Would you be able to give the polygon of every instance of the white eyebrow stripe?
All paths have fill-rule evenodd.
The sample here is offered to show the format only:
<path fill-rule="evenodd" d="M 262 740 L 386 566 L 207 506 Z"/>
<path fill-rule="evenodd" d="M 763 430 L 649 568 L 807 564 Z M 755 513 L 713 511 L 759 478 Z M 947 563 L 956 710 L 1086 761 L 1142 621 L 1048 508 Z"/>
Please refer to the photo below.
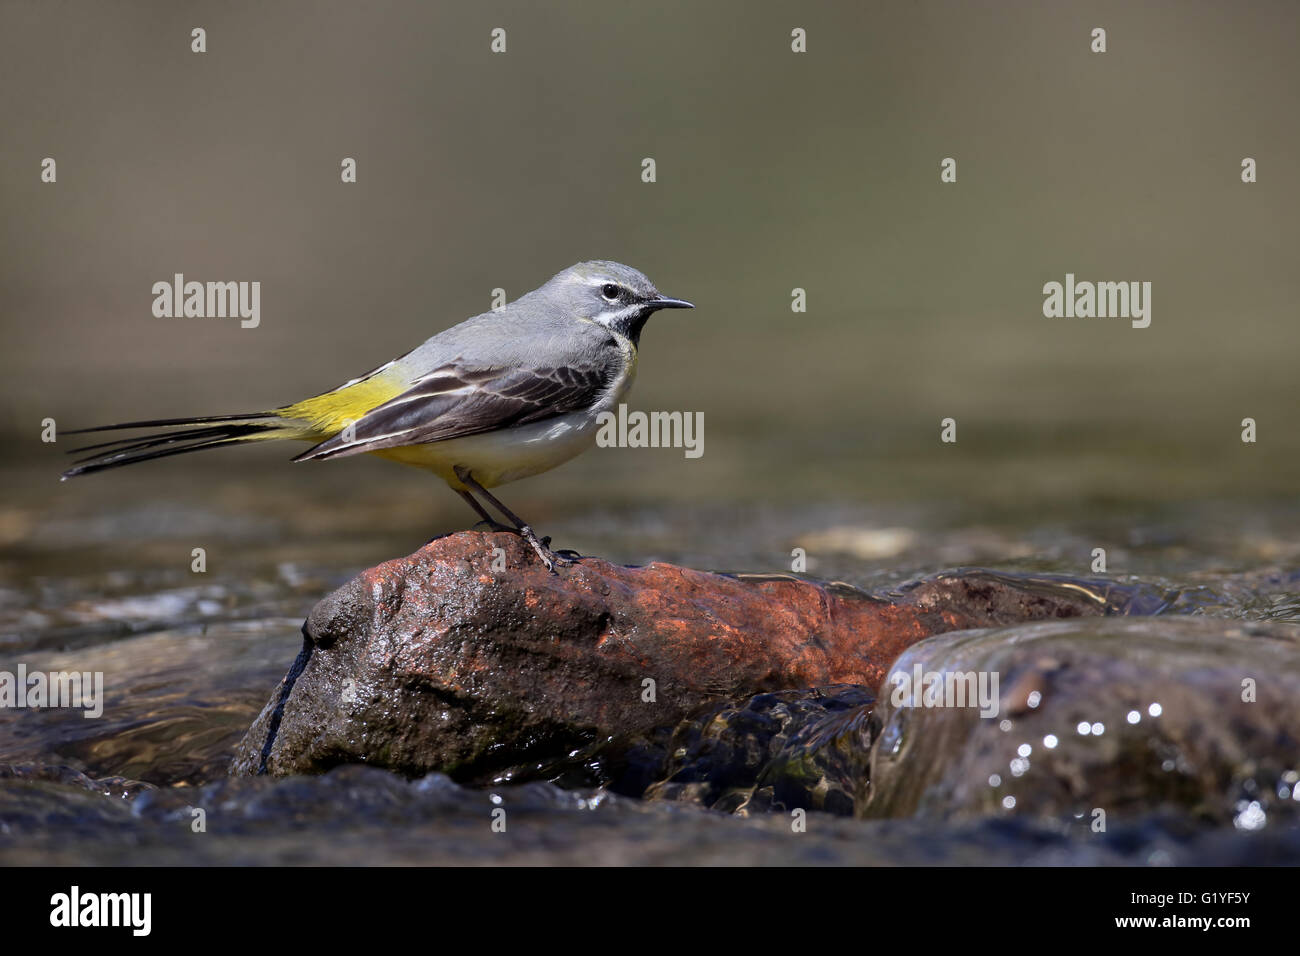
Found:
<path fill-rule="evenodd" d="M 640 294 L 625 281 L 612 278 L 593 278 L 584 280 L 584 284 L 592 288 L 602 287 L 611 284 L 616 286 L 622 291 L 626 291 L 634 294 Z"/>

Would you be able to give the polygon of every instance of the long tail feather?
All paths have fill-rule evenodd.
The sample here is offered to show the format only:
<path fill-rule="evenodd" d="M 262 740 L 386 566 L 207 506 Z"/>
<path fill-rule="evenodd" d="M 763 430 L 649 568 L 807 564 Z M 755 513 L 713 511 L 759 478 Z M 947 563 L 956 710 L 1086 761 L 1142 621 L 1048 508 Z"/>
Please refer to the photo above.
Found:
<path fill-rule="evenodd" d="M 281 418 L 277 412 L 258 412 L 236 416 L 211 416 L 187 418 L 146 420 L 91 427 L 82 429 L 61 431 L 62 434 L 83 434 L 106 431 L 154 427 L 193 426 L 201 424 L 228 424 L 238 422 L 251 422 L 261 420 Z"/>
<path fill-rule="evenodd" d="M 302 429 L 291 420 L 274 413 L 256 413 L 237 417 L 210 417 L 132 422 L 68 431 L 63 434 L 83 434 L 116 430 L 161 427 L 176 429 L 145 435 L 118 439 L 69 450 L 69 454 L 92 453 L 75 461 L 75 466 L 62 473 L 61 480 L 154 459 L 226 445 L 262 440 L 297 437 Z"/>

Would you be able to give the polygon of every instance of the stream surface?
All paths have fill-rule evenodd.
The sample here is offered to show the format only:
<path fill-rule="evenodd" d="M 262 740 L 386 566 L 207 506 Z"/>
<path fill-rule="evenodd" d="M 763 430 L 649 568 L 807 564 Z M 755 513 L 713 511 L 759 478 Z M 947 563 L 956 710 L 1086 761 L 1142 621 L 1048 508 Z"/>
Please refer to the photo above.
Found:
<path fill-rule="evenodd" d="M 66 483 L 52 479 L 48 463 L 5 466 L 2 477 L 10 492 L 0 510 L 0 670 L 103 672 L 103 713 L 94 719 L 68 708 L 0 708 L 0 860 L 7 864 L 421 864 L 425 863 L 1188 864 L 1294 863 L 1300 860 L 1300 829 L 1282 804 L 1300 801 L 1300 785 L 1267 794 L 1266 814 L 1244 814 L 1227 827 L 1160 805 L 1120 816 L 1102 834 L 1026 808 L 954 817 L 861 819 L 812 812 L 802 833 L 784 813 L 733 814 L 539 782 L 470 789 L 438 774 L 411 781 L 368 767 L 340 767 L 318 778 L 229 779 L 231 752 L 299 651 L 301 622 L 317 600 L 367 566 L 416 549 L 432 535 L 470 526 L 471 517 L 454 495 L 411 470 L 367 467 L 303 470 L 268 457 L 215 456 Z M 724 571 L 789 571 L 796 548 L 806 553 L 808 575 L 879 592 L 936 570 L 975 565 L 1012 574 L 1050 572 L 1136 584 L 1163 602 L 1162 614 L 1140 621 L 1146 639 L 1175 639 L 1187 616 L 1264 624 L 1287 640 L 1300 633 L 1300 511 L 1286 499 L 1029 503 L 973 486 L 969 500 L 936 500 L 887 492 L 871 503 L 850 491 L 804 500 L 740 494 L 734 499 L 666 493 L 638 502 L 636 482 L 604 499 L 590 485 L 619 470 L 600 462 L 562 478 L 526 485 L 506 500 L 561 546 L 632 564 L 659 560 Z M 1107 573 L 1093 570 L 1094 548 L 1106 549 Z M 507 810 L 506 832 L 493 832 L 493 810 Z M 202 549 L 206 571 L 193 571 L 195 549 Z M 194 807 L 204 808 L 203 829 L 196 833 Z"/>

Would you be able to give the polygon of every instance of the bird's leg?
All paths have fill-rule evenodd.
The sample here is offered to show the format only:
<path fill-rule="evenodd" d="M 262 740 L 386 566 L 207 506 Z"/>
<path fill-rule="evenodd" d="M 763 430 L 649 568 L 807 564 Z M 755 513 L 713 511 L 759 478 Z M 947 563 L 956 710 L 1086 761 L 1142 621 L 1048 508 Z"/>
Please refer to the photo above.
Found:
<path fill-rule="evenodd" d="M 457 489 L 457 493 L 469 504 L 482 519 L 481 523 L 485 523 L 490 531 L 516 531 L 517 529 L 503 524 L 495 520 L 468 491 Z"/>
<path fill-rule="evenodd" d="M 474 479 L 470 471 L 460 466 L 455 466 L 454 472 L 461 481 L 483 497 L 516 525 L 515 529 L 532 547 L 549 571 L 554 572 L 556 560 L 564 560 L 539 539 L 531 527 L 516 515 Z M 549 543 L 549 538 L 545 540 Z"/>

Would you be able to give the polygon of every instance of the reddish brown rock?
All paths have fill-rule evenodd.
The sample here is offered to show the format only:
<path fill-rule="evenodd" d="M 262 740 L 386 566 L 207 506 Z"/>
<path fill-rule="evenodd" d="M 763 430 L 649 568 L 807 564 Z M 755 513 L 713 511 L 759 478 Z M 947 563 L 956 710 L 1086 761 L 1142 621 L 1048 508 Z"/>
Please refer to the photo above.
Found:
<path fill-rule="evenodd" d="M 668 726 L 708 704 L 761 692 L 835 684 L 880 685 L 890 664 L 912 643 L 941 632 L 1047 618 L 1073 617 L 1115 610 L 1115 603 L 1083 582 L 1062 583 L 976 571 L 941 574 L 884 597 L 787 576 L 723 575 L 663 564 L 630 568 L 587 557 L 548 573 L 525 543 L 513 534 L 464 532 L 435 540 L 416 553 L 367 570 L 318 604 L 304 627 L 304 652 L 240 745 L 232 773 L 318 772 L 340 763 L 366 762 L 414 775 L 440 769 L 468 780 L 555 757 L 594 740 Z"/>

